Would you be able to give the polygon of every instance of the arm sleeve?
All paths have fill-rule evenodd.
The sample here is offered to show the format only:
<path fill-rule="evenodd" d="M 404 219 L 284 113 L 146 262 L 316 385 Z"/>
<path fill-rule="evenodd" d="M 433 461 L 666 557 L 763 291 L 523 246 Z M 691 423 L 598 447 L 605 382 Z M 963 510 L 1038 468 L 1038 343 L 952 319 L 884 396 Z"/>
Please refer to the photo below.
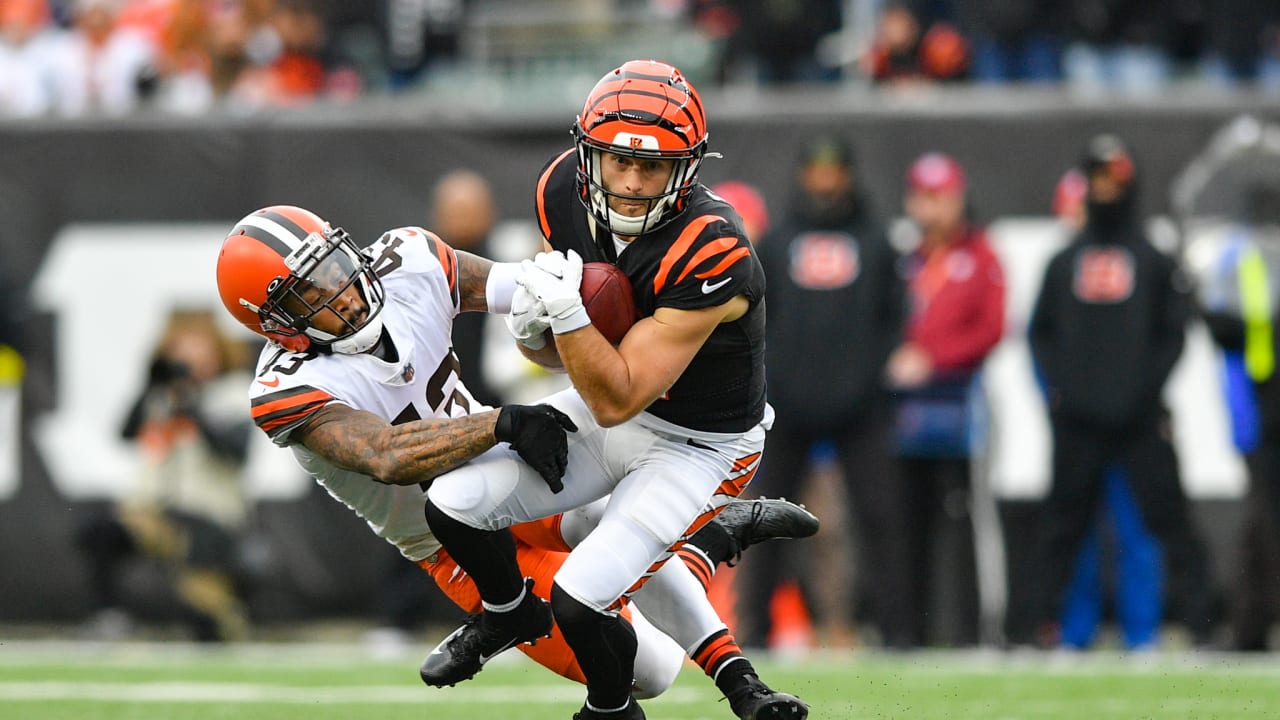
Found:
<path fill-rule="evenodd" d="M 1190 299 L 1180 270 L 1175 265 L 1162 269 L 1159 278 L 1162 300 L 1156 322 L 1155 343 L 1152 356 L 1151 379 L 1154 386 L 1148 390 L 1158 395 L 1181 355 L 1185 344 L 1186 325 L 1190 316 Z"/>
<path fill-rule="evenodd" d="M 1053 386 L 1061 382 L 1062 374 L 1055 345 L 1056 341 L 1056 319 L 1053 307 L 1058 291 L 1055 268 L 1060 264 L 1054 261 L 1047 267 L 1028 325 L 1028 341 L 1038 378 L 1046 385 Z"/>

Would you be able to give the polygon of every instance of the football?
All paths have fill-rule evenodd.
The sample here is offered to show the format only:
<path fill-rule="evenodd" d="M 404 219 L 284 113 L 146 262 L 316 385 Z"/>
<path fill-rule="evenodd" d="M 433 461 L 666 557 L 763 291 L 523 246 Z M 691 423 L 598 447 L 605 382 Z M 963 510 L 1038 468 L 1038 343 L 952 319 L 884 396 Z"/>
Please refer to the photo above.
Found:
<path fill-rule="evenodd" d="M 617 345 L 639 317 L 631 283 L 623 271 L 613 264 L 605 262 L 589 262 L 583 264 L 583 274 L 580 288 L 584 306 L 593 324 L 611 344 Z"/>

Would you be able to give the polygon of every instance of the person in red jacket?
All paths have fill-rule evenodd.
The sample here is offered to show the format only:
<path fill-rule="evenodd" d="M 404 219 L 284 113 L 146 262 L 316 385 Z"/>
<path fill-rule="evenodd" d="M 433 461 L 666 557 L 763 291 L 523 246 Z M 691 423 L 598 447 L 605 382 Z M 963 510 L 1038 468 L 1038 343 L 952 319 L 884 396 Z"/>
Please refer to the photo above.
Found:
<path fill-rule="evenodd" d="M 975 428 L 973 413 L 980 366 L 999 340 L 1004 328 L 1005 287 L 1002 269 L 981 228 L 967 220 L 966 173 L 956 160 L 943 153 L 926 153 L 909 166 L 904 210 L 919 231 L 920 243 L 901 265 L 909 288 L 908 318 L 903 343 L 892 352 L 885 370 L 898 399 L 896 421 L 899 480 L 910 487 L 904 525 L 910 528 L 909 555 L 913 564 L 915 605 L 919 610 L 914 634 L 921 644 L 971 645 L 978 641 L 979 612 L 972 524 L 970 520 L 970 458 L 974 449 Z M 935 568 L 946 568 L 953 587 L 932 589 Z M 937 597 L 947 602 L 946 608 L 931 608 L 926 600 Z M 932 561 L 934 547 L 950 555 Z M 926 628 L 926 617 L 943 621 Z"/>

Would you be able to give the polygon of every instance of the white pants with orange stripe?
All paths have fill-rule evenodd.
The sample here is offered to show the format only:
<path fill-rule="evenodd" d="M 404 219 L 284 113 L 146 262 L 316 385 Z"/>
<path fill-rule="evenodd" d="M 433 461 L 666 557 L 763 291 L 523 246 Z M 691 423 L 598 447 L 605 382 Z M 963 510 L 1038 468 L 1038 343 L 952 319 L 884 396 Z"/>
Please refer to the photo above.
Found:
<path fill-rule="evenodd" d="M 772 416 L 770 408 L 763 423 L 740 435 L 691 431 L 644 413 L 612 429 L 600 426 L 575 390 L 569 389 L 542 400 L 569 414 L 579 429 L 569 435 L 569 460 L 562 493 L 552 494 L 541 477 L 505 445 L 492 449 L 463 467 L 437 478 L 428 492 L 434 504 L 451 517 L 473 527 L 492 530 L 580 508 L 611 494 L 594 526 L 583 522 L 583 534 L 554 579 L 574 599 L 602 612 L 616 612 L 625 598 L 643 588 L 636 602 L 654 624 L 688 650 L 723 626 L 696 580 L 682 562 L 665 563 L 682 542 L 714 516 L 722 506 L 741 493 L 757 469 Z"/>

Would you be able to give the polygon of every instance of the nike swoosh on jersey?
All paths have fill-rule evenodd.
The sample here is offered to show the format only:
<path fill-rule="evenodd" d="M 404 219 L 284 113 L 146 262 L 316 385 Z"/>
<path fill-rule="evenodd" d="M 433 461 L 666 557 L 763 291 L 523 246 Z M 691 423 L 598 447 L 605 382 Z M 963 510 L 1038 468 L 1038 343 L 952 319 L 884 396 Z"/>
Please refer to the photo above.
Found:
<path fill-rule="evenodd" d="M 270 380 L 264 379 L 259 379 L 258 382 L 263 385 L 269 387 L 273 388 L 278 386 L 280 382 L 280 379 L 277 375 Z"/>
<path fill-rule="evenodd" d="M 733 279 L 730 277 L 715 283 L 712 283 L 708 280 L 704 280 L 701 290 L 703 294 L 709 294 L 729 283 Z"/>

